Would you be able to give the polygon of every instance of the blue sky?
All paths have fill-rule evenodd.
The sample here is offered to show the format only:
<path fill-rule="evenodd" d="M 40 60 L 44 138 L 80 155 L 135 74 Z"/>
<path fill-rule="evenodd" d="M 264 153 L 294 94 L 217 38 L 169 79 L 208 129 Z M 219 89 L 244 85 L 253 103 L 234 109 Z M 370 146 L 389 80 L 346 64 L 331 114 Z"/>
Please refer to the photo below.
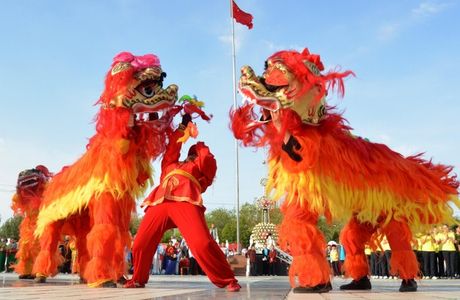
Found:
<path fill-rule="evenodd" d="M 98 109 L 93 105 L 103 90 L 103 78 L 115 53 L 126 50 L 136 54 L 155 53 L 160 57 L 163 68 L 168 74 L 166 82 L 179 84 L 181 94 L 195 94 L 206 103 L 206 110 L 214 115 L 211 124 L 199 123 L 200 137 L 210 145 L 218 160 L 218 172 L 216 182 L 203 196 L 208 210 L 220 207 L 233 208 L 235 197 L 234 141 L 228 127 L 228 112 L 232 104 L 231 22 L 229 16 L 229 0 L 199 1 L 143 1 L 139 0 L 97 1 L 35 1 L 18 0 L 0 2 L 0 214 L 3 222 L 13 214 L 9 208 L 18 172 L 42 163 L 55 173 L 64 165 L 73 163 L 84 151 L 88 138 L 94 134 L 93 118 Z M 330 99 L 344 114 L 357 134 L 386 144 L 405 155 L 426 152 L 425 157 L 454 166 L 457 174 L 460 169 L 459 147 L 460 79 L 460 4 L 455 1 L 352 1 L 238 0 L 238 6 L 254 15 L 253 30 L 236 23 L 237 68 L 248 63 L 260 74 L 265 59 L 276 50 L 308 47 L 311 52 L 320 54 L 327 69 L 337 66 L 354 71 L 357 76 L 346 81 L 345 99 Z M 265 150 L 240 149 L 240 202 L 251 202 L 263 193 L 259 183 L 266 173 L 264 162 Z M 159 174 L 158 163 L 154 163 L 155 168 Z"/>

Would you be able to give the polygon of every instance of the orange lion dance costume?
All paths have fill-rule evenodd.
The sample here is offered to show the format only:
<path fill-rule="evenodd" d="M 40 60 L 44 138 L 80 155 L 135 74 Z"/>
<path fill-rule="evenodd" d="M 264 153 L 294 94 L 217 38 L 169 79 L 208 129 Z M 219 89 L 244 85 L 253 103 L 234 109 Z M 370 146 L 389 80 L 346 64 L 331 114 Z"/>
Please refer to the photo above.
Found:
<path fill-rule="evenodd" d="M 15 272 L 19 273 L 19 279 L 32 279 L 36 277 L 32 274 L 32 268 L 36 257 L 39 252 L 40 247 L 38 239 L 35 238 L 33 233 L 36 226 L 37 218 L 42 200 L 44 190 L 51 174 L 45 166 L 40 165 L 32 169 L 25 170 L 19 173 L 17 183 L 16 192 L 13 197 L 11 207 L 15 215 L 19 215 L 23 217 L 22 221 L 19 228 L 19 249 L 16 255 L 17 263 L 14 267 Z"/>
<path fill-rule="evenodd" d="M 289 271 L 294 292 L 327 292 L 331 289 L 329 268 L 325 256 L 326 243 L 322 234 L 316 226 L 319 216 L 323 215 L 329 220 L 336 219 L 348 221 L 340 236 L 347 254 L 345 265 L 346 274 L 354 280 L 350 284 L 344 285 L 340 289 L 370 289 L 371 285 L 367 276 L 369 271 L 364 251 L 365 243 L 374 239 L 374 233 L 379 229 L 386 235 L 392 249 L 391 267 L 393 272 L 403 280 L 399 291 L 414 291 L 418 288 L 415 279 L 419 272 L 416 258 L 411 249 L 412 232 L 431 224 L 455 222 L 452 216 L 452 208 L 446 203 L 450 200 L 459 207 L 458 190 L 459 183 L 451 172 L 453 167 L 435 164 L 422 159 L 420 155 L 405 157 L 382 144 L 374 143 L 352 135 L 342 116 L 326 105 L 325 98 L 329 90 L 337 90 L 342 97 L 344 93 L 343 78 L 353 74 L 351 71 L 322 73 L 324 68 L 319 55 L 310 54 L 307 48 L 301 53 L 294 51 L 280 51 L 268 58 L 263 76 L 257 77 L 249 66 L 242 67 L 239 91 L 250 100 L 230 113 L 233 134 L 246 146 L 269 147 L 269 172 L 266 192 L 276 200 L 285 199 L 282 208 L 284 219 L 279 232 L 281 246 L 290 249 L 293 261 Z M 256 110 L 257 104 L 260 108 L 261 118 Z"/>
<path fill-rule="evenodd" d="M 141 56 L 135 56 L 127 52 L 122 52 L 115 57 L 112 66 L 106 75 L 105 88 L 98 102 L 101 107 L 96 119 L 96 133 L 90 140 L 85 154 L 73 164 L 65 168 L 55 176 L 45 191 L 43 203 L 39 213 L 35 235 L 40 238 L 41 249 L 33 269 L 37 282 L 44 282 L 48 276 L 56 275 L 59 258 L 54 253 L 62 233 L 75 236 L 81 277 L 91 287 L 116 287 L 116 280 L 122 276 L 125 270 L 124 250 L 131 244 L 129 229 L 130 215 L 135 209 L 135 199 L 143 194 L 151 177 L 151 160 L 159 156 L 165 149 L 166 133 L 177 110 L 176 103 L 178 86 L 172 84 L 163 90 L 163 80 L 167 74 L 162 71 L 158 57 L 152 54 Z"/>

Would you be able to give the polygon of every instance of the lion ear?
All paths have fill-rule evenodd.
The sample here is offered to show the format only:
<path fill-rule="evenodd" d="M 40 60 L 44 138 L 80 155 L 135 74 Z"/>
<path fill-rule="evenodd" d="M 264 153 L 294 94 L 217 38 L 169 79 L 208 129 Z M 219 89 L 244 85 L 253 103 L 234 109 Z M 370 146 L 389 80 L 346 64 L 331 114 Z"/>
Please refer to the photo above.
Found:
<path fill-rule="evenodd" d="M 308 49 L 309 48 L 304 48 L 301 54 L 303 55 L 301 56 L 306 56 L 310 55 L 310 53 Z"/>

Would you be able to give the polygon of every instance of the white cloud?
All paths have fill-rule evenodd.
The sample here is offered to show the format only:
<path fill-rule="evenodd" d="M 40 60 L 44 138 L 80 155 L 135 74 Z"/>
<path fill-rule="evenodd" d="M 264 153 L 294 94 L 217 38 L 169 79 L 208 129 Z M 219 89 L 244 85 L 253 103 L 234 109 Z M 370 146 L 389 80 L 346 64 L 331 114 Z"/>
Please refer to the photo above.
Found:
<path fill-rule="evenodd" d="M 377 30 L 377 39 L 381 41 L 389 41 L 393 39 L 403 32 L 409 29 L 421 21 L 421 19 L 438 14 L 445 10 L 453 4 L 447 3 L 439 3 L 431 1 L 426 1 L 421 3 L 417 7 L 413 9 L 405 16 L 391 23 L 384 24 L 380 26 Z"/>
<path fill-rule="evenodd" d="M 397 23 L 392 23 L 394 24 L 386 24 L 381 26 L 378 30 L 377 36 L 379 40 L 386 41 L 390 40 L 397 36 L 399 33 L 401 29 L 401 25 Z"/>
<path fill-rule="evenodd" d="M 302 46 L 297 44 L 285 45 L 281 44 L 277 44 L 272 41 L 266 40 L 264 40 L 263 43 L 265 44 L 265 48 L 273 52 L 284 50 L 295 50 L 300 52 L 304 50 L 303 49 L 307 47 L 308 48 L 307 46 Z"/>
<path fill-rule="evenodd" d="M 235 30 L 234 34 L 235 40 L 235 51 L 238 52 L 241 48 L 245 40 L 247 33 L 248 29 L 245 27 L 239 26 L 235 23 Z M 220 35 L 218 38 L 222 43 L 230 45 L 232 44 L 232 34 L 230 33 L 231 34 Z"/>
<path fill-rule="evenodd" d="M 441 12 L 451 5 L 448 3 L 440 3 L 426 2 L 422 2 L 418 7 L 413 9 L 412 11 L 412 15 L 416 17 L 423 17 L 432 15 L 437 14 Z"/>

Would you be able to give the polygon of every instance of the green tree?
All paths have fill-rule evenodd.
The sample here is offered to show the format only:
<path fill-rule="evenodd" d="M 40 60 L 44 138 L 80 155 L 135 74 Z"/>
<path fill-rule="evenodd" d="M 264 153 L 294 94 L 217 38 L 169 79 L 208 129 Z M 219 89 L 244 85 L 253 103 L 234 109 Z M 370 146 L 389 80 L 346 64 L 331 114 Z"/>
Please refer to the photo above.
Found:
<path fill-rule="evenodd" d="M 134 213 L 131 216 L 131 218 L 129 226 L 129 230 L 132 236 L 134 237 L 136 234 L 138 230 L 140 224 L 142 220 L 142 219 L 138 214 Z"/>
<path fill-rule="evenodd" d="M 221 242 L 225 242 L 226 240 L 230 243 L 236 242 L 236 214 L 233 219 L 229 222 L 223 227 L 221 235 L 219 236 Z"/>
<path fill-rule="evenodd" d="M 283 220 L 283 216 L 279 207 L 274 207 L 273 209 L 269 211 L 270 224 L 271 223 L 278 225 L 281 224 L 282 220 Z"/>
<path fill-rule="evenodd" d="M 162 243 L 168 243 L 170 240 L 172 236 L 174 236 L 178 239 L 182 239 L 182 236 L 179 230 L 177 229 L 170 229 L 165 232 L 161 240 Z"/>
<path fill-rule="evenodd" d="M 5 222 L 0 228 L 0 237 L 7 238 L 13 238 L 17 241 L 19 238 L 19 227 L 23 219 L 23 217 L 18 215 L 12 217 L 5 221 Z"/>
<path fill-rule="evenodd" d="M 330 224 L 328 224 L 326 218 L 322 217 L 319 218 L 317 225 L 318 227 L 323 233 L 327 242 L 333 240 L 337 242 L 339 241 L 339 239 L 340 233 L 344 225 L 340 222 L 333 222 Z"/>
<path fill-rule="evenodd" d="M 244 248 L 249 244 L 249 239 L 253 229 L 256 224 L 262 222 L 262 215 L 261 210 L 254 204 L 246 203 L 241 206 L 240 213 L 240 242 Z"/>
<path fill-rule="evenodd" d="M 236 216 L 234 211 L 223 208 L 218 208 L 216 209 L 211 211 L 207 213 L 205 217 L 209 228 L 212 224 L 214 224 L 218 231 L 218 233 L 220 240 L 225 241 L 225 239 L 228 239 L 228 235 L 224 238 L 223 234 L 223 230 L 227 224 L 234 223 L 236 223 Z M 235 230 L 235 238 L 236 236 L 236 228 Z M 227 231 L 225 232 L 228 232 L 228 228 Z"/>

